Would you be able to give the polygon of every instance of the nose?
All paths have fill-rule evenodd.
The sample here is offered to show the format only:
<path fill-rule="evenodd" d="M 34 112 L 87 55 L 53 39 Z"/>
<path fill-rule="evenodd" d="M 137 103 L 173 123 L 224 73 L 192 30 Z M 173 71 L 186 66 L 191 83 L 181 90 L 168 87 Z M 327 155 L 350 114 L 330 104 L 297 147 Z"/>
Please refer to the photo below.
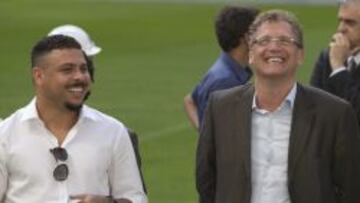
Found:
<path fill-rule="evenodd" d="M 337 32 L 344 33 L 346 32 L 346 26 L 344 22 L 340 21 L 337 29 Z"/>
<path fill-rule="evenodd" d="M 78 68 L 74 71 L 73 78 L 76 80 L 87 80 L 85 79 L 89 78 L 89 74 L 88 71 L 85 71 L 81 69 L 83 68 Z"/>
<path fill-rule="evenodd" d="M 269 48 L 267 49 L 273 50 L 277 50 L 281 49 L 282 45 L 280 41 L 276 39 L 272 39 L 269 43 L 267 47 Z"/>

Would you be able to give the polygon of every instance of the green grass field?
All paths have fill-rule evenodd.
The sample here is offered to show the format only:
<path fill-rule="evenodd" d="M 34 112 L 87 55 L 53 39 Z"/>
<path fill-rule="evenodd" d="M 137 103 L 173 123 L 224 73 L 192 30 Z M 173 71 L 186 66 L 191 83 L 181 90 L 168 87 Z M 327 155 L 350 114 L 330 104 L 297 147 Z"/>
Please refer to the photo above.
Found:
<path fill-rule="evenodd" d="M 149 193 L 149 202 L 160 203 L 192 203 L 197 201 L 194 179 L 194 160 L 197 138 L 197 134 L 188 124 L 182 105 L 183 96 L 191 90 L 220 53 L 213 32 L 213 18 L 222 4 L 191 4 L 129 3 L 112 1 L 70 0 L 53 1 L 37 0 L 1 0 L 0 5 L 0 45 L 0 65 L 1 69 L 0 80 L 0 116 L 5 117 L 32 99 L 33 91 L 30 75 L 29 54 L 32 45 L 53 27 L 65 23 L 78 24 L 88 30 L 95 42 L 104 49 L 96 59 L 96 82 L 93 87 L 93 93 L 88 104 L 118 118 L 140 134 L 140 142 L 143 161 L 143 169 Z M 308 83 L 314 61 L 322 47 L 326 46 L 331 35 L 336 30 L 336 7 L 328 6 L 297 6 L 270 5 L 261 7 L 265 9 L 274 8 L 284 8 L 296 13 L 303 25 L 305 35 L 306 53 L 306 60 L 298 75 L 300 81 Z"/>

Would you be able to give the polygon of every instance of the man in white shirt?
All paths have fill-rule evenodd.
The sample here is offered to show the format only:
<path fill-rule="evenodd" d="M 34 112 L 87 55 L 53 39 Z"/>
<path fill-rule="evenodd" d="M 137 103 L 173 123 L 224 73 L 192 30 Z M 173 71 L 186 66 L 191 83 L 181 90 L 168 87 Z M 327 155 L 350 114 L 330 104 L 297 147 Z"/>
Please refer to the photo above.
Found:
<path fill-rule="evenodd" d="M 339 98 L 318 89 L 307 87 L 296 82 L 296 71 L 303 62 L 304 56 L 302 30 L 295 17 L 288 12 L 277 10 L 272 10 L 259 15 L 250 27 L 249 52 L 249 63 L 254 73 L 255 78 L 254 85 L 250 84 L 216 92 L 211 97 L 206 111 L 203 129 L 201 131 L 197 154 L 197 160 L 196 181 L 201 203 L 329 203 L 360 203 L 360 135 L 355 114 L 350 104 Z"/>
<path fill-rule="evenodd" d="M 0 124 L 0 202 L 5 203 L 30 203 L 49 202 L 66 203 L 70 202 L 99 203 L 115 202 L 122 203 L 147 203 L 147 198 L 143 190 L 141 181 L 133 149 L 126 129 L 123 124 L 113 118 L 83 104 L 85 96 L 90 89 L 91 81 L 84 54 L 79 44 L 73 38 L 60 35 L 54 35 L 41 40 L 34 46 L 31 54 L 33 83 L 35 87 L 35 97 L 28 105 L 14 113 Z"/>
<path fill-rule="evenodd" d="M 55 27 L 46 35 L 50 36 L 55 35 L 63 35 L 68 36 L 73 38 L 80 44 L 82 49 L 86 56 L 87 64 L 91 80 L 94 85 L 95 79 L 95 65 L 94 60 L 97 55 L 102 51 L 102 48 L 97 45 L 92 39 L 87 31 L 81 27 L 77 25 L 69 24 L 66 24 Z M 141 166 L 141 158 L 139 150 L 138 137 L 136 133 L 132 129 L 128 128 L 128 133 L 132 142 L 140 172 L 143 184 L 144 190 L 146 192 L 145 182 L 142 175 Z M 90 90 L 84 99 L 87 100 L 90 95 Z"/>

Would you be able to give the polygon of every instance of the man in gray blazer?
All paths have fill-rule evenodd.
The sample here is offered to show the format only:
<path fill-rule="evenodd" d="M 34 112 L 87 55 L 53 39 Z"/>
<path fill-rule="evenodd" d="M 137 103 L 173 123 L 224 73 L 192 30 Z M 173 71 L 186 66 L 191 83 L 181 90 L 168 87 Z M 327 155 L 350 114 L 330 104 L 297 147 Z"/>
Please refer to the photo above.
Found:
<path fill-rule="evenodd" d="M 205 115 L 204 125 L 201 130 L 197 154 L 196 182 L 199 195 L 199 202 L 206 203 L 360 203 L 360 135 L 355 114 L 351 106 L 345 101 L 318 89 L 304 86 L 296 82 L 296 70 L 302 64 L 304 57 L 302 31 L 295 17 L 286 11 L 273 10 L 264 13 L 257 17 L 250 29 L 250 43 L 249 62 L 253 70 L 255 77 L 254 85 L 242 86 L 216 92 L 211 97 Z"/>

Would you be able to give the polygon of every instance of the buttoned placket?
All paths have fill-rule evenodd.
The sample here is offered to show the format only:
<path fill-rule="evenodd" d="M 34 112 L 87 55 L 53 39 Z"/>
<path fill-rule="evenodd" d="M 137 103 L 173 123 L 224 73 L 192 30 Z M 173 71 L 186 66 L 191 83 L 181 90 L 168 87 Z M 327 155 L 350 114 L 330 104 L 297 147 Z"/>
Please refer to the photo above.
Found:
<path fill-rule="evenodd" d="M 66 147 L 71 140 L 73 140 L 78 131 L 79 126 L 78 128 L 80 122 L 82 122 L 82 119 L 79 119 L 77 123 L 72 127 L 66 136 L 64 142 L 60 145 L 59 145 L 55 135 L 50 131 L 49 131 L 41 120 L 39 123 L 40 127 L 45 131 L 47 136 L 44 138 L 50 143 L 51 147 L 49 149 L 49 150 L 53 148 L 57 147 L 61 147 L 66 149 Z M 59 201 L 60 202 L 65 203 L 69 203 L 73 201 L 70 199 L 70 195 L 71 195 L 68 190 L 67 181 L 67 180 L 62 181 L 58 181 L 54 180 L 57 183 L 59 191 L 53 191 L 58 193 Z M 62 161 L 54 159 L 54 168 Z M 68 160 L 64 162 L 68 162 L 71 157 L 72 156 L 68 154 Z M 68 179 L 71 175 L 71 169 L 69 168 L 69 175 Z M 49 151 L 49 155 L 51 155 L 50 151 Z M 69 163 L 68 166 L 69 167 Z"/>

